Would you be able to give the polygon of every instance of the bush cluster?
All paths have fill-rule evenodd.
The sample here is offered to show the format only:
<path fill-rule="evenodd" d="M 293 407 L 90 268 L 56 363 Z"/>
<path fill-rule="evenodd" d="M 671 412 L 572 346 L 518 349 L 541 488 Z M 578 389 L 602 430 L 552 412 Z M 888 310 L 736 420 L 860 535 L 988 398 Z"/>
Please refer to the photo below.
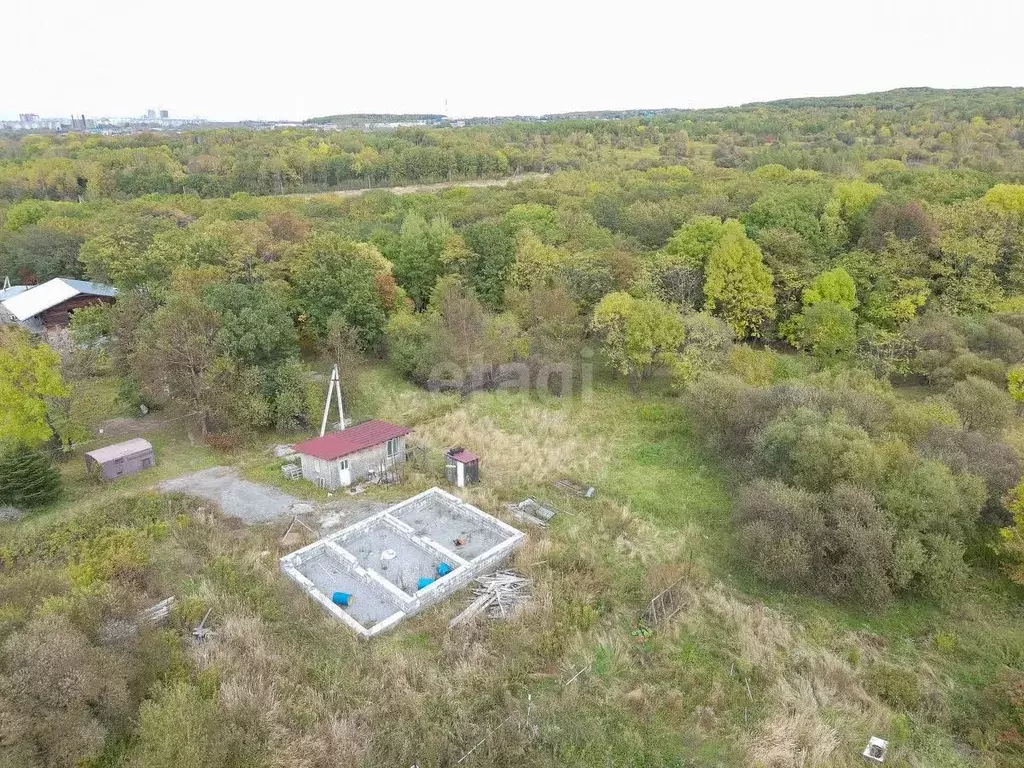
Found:
<path fill-rule="evenodd" d="M 989 383 L 969 378 L 949 398 L 912 403 L 899 399 L 889 386 L 860 373 L 846 372 L 755 388 L 732 376 L 706 375 L 692 387 L 689 397 L 696 428 L 745 474 L 735 513 L 742 553 L 761 577 L 787 586 L 882 606 L 907 591 L 934 598 L 955 596 L 967 582 L 965 551 L 986 521 L 1002 524 L 1009 518 L 1002 499 L 1021 480 L 1021 462 L 1013 450 L 999 439 L 990 401 Z"/>

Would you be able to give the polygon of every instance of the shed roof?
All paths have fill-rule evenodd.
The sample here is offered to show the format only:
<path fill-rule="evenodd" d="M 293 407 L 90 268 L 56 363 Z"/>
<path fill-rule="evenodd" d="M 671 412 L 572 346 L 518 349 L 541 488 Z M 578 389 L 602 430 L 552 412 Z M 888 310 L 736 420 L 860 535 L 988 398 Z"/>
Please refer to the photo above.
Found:
<path fill-rule="evenodd" d="M 372 420 L 350 428 L 305 441 L 294 446 L 296 452 L 327 460 L 332 460 L 384 443 L 393 438 L 403 436 L 411 432 L 411 429 L 379 420 Z"/>
<path fill-rule="evenodd" d="M 20 321 L 29 319 L 63 302 L 80 295 L 103 297 L 116 297 L 118 292 L 115 288 L 103 284 L 63 278 L 55 278 L 47 282 L 30 288 L 3 300 L 3 306 Z"/>
<path fill-rule="evenodd" d="M 140 438 L 136 438 L 130 440 L 100 448 L 86 453 L 85 455 L 102 464 L 118 458 L 126 458 L 152 449 L 152 445 L 147 440 Z"/>
<path fill-rule="evenodd" d="M 450 458 L 458 462 L 466 464 L 478 461 L 479 457 L 471 452 L 465 450 L 461 450 L 455 453 L 450 454 Z"/>
<path fill-rule="evenodd" d="M 33 286 L 19 285 L 15 285 L 5 290 L 0 290 L 0 301 L 4 301 L 14 297 L 31 288 Z"/>

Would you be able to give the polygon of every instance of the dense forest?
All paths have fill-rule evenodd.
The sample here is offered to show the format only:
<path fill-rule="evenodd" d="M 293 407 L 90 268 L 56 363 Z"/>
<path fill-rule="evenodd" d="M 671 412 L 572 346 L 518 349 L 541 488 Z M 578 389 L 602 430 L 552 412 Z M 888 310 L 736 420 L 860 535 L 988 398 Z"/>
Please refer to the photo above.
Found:
<path fill-rule="evenodd" d="M 920 604 L 951 612 L 979 590 L 1020 597 L 1024 576 L 1024 433 L 1019 406 L 1024 399 L 1024 89 L 908 90 L 860 96 L 798 100 L 622 119 L 555 119 L 371 133 L 309 129 L 196 131 L 116 137 L 84 135 L 0 137 L 0 274 L 26 285 L 63 275 L 110 283 L 122 291 L 116 305 L 74 313 L 70 335 L 46 345 L 18 330 L 0 333 L 0 397 L 8 406 L 0 430 L 12 466 L 67 451 L 90 436 L 67 402 L 75 382 L 111 375 L 130 406 L 195 414 L 201 435 L 217 448 L 234 448 L 257 436 L 308 430 L 320 420 L 323 361 L 341 361 L 347 391 L 365 366 L 386 366 L 418 387 L 462 392 L 500 381 L 502 369 L 571 373 L 596 362 L 600 384 L 679 409 L 703 452 L 729 475 L 729 538 L 758 588 L 881 614 Z M 936 688 L 925 696 L 893 666 L 872 690 L 897 712 L 951 737 L 975 765 L 1019 765 L 1024 756 L 1024 646 L 1006 641 L 1002 663 L 955 691 Z M 28 726 L 0 742 L 38 745 L 10 764 L 56 766 L 102 755 L 103 764 L 160 765 L 159 719 L 209 701 L 209 678 L 186 692 L 141 674 L 109 709 L 94 704 L 90 723 L 114 723 L 115 755 L 92 735 L 65 755 Z M 12 611 L 1 624 L 4 669 L 12 674 L 48 631 L 73 632 L 76 610 Z M 534 171 L 551 174 L 498 188 L 456 187 L 434 194 L 295 195 L 285 193 L 501 177 Z M 0 589 L 23 592 L 29 553 L 47 549 L 27 532 L 0 554 Z M 14 684 L 0 686 L 0 711 L 13 711 L 32 695 Z M 124 706 L 142 703 L 141 734 L 125 735 Z M 524 746 L 494 764 L 550 764 Z M 764 757 L 761 765 L 845 765 L 829 754 L 806 763 Z M 167 527 L 175 517 L 147 509 L 146 526 Z M 370 765 L 411 758 L 377 747 Z M 155 705 L 141 682 L 157 685 Z"/>

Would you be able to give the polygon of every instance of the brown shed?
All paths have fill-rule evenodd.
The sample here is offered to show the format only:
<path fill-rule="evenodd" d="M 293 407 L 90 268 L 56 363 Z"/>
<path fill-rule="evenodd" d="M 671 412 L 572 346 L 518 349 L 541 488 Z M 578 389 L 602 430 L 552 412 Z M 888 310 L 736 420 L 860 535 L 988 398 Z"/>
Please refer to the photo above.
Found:
<path fill-rule="evenodd" d="M 152 445 L 144 439 L 138 438 L 97 449 L 86 453 L 85 456 L 87 469 L 105 480 L 112 480 L 154 466 L 155 462 L 155 455 Z"/>

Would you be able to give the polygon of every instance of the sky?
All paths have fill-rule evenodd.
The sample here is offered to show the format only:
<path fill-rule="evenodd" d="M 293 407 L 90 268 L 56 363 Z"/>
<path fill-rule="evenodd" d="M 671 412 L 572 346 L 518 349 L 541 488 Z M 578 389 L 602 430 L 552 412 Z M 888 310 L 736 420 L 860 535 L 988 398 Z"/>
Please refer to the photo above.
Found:
<path fill-rule="evenodd" d="M 171 116 L 229 120 L 252 119 L 287 120 L 351 112 L 446 113 L 453 117 L 552 113 L 602 109 L 714 107 L 781 98 L 850 94 L 910 86 L 953 88 L 1024 84 L 1024 58 L 1019 54 L 1024 12 L 1022 0 L 864 0 L 838 3 L 827 0 L 568 2 L 561 0 L 393 0 L 389 3 L 317 0 L 266 3 L 259 0 L 49 0 L 42 2 L 12 0 L 0 29 L 4 73 L 0 78 L 0 119 L 12 119 L 24 111 L 47 116 L 137 116 L 149 109 L 168 109 Z"/>

